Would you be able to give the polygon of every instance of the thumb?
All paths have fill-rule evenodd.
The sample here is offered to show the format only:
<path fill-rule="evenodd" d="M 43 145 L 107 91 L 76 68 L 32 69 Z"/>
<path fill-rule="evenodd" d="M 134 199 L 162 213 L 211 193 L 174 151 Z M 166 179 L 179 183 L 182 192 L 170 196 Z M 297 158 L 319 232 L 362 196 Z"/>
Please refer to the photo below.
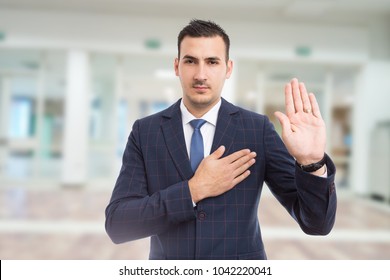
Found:
<path fill-rule="evenodd" d="M 225 151 L 225 146 L 221 145 L 220 147 L 213 152 L 210 156 L 211 157 L 215 159 L 217 159 L 221 158 Z"/>
<path fill-rule="evenodd" d="M 282 131 L 285 135 L 287 133 L 285 132 L 291 131 L 291 125 L 290 121 L 286 115 L 278 111 L 274 113 L 275 117 L 277 118 L 280 123 L 282 127 Z"/>

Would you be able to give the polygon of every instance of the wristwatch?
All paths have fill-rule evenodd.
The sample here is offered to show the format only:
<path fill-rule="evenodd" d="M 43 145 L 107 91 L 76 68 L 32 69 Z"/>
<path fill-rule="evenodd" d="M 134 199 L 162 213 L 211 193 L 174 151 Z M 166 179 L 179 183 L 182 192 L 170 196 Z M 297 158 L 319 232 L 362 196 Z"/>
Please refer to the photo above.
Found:
<path fill-rule="evenodd" d="M 324 154 L 324 157 L 318 162 L 307 165 L 303 165 L 296 161 L 296 163 L 300 169 L 301 168 L 303 171 L 308 172 L 313 172 L 318 170 L 324 166 L 326 162 L 326 157 Z"/>

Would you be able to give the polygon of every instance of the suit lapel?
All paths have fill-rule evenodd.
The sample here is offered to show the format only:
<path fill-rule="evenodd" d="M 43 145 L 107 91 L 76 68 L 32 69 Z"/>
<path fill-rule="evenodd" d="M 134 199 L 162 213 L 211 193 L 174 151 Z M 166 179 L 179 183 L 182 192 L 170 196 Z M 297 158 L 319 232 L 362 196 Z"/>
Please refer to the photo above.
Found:
<path fill-rule="evenodd" d="M 185 180 L 191 178 L 193 175 L 185 143 L 182 121 L 181 113 L 180 108 L 180 100 L 173 105 L 170 109 L 166 110 L 163 116 L 163 120 L 161 125 L 166 145 L 176 167 L 179 172 L 181 177 Z"/>
<path fill-rule="evenodd" d="M 185 143 L 180 106 L 180 100 L 164 112 L 162 124 L 161 125 L 166 145 L 175 165 L 181 176 L 184 180 L 191 178 L 193 175 Z M 225 155 L 230 153 L 238 125 L 238 108 L 225 100 L 222 99 L 221 107 L 219 111 L 216 129 L 211 150 L 211 153 L 215 151 L 219 146 L 224 145 L 226 149 Z"/>
<path fill-rule="evenodd" d="M 234 139 L 238 125 L 238 108 L 222 98 L 222 102 L 220 110 L 219 109 L 217 124 L 214 138 L 211 150 L 211 153 L 215 151 L 219 146 L 224 145 L 226 149 L 225 154 L 230 154 L 232 151 L 231 150 Z"/>

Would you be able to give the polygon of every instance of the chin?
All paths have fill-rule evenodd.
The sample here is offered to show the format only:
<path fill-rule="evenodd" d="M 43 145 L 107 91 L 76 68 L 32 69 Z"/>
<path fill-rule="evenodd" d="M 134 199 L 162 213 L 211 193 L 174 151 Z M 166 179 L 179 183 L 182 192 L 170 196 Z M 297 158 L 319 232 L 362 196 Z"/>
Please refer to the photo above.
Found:
<path fill-rule="evenodd" d="M 210 105 L 212 102 L 213 104 L 213 98 L 212 98 L 209 96 L 207 96 L 199 94 L 199 95 L 196 96 L 192 98 L 190 98 L 190 101 L 194 104 L 198 106 L 202 106 L 202 107 Z"/>

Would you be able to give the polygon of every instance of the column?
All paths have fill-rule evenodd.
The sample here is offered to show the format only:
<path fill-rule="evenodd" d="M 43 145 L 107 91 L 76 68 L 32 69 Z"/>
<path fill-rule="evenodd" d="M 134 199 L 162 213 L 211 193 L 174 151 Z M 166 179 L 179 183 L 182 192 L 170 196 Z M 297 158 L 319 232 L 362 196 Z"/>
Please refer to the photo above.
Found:
<path fill-rule="evenodd" d="M 258 73 L 256 75 L 256 86 L 257 90 L 256 99 L 256 112 L 261 114 L 265 114 L 265 104 L 266 84 L 266 77 L 265 73 L 263 69 L 260 69 Z"/>
<path fill-rule="evenodd" d="M 223 88 L 221 96 L 231 103 L 235 103 L 235 99 L 236 81 L 237 76 L 236 74 L 238 70 L 237 64 L 236 64 L 234 60 L 233 61 L 233 70 L 229 79 L 225 80 L 224 88 Z"/>
<path fill-rule="evenodd" d="M 43 142 L 43 133 L 45 102 L 45 92 L 44 94 L 45 86 L 45 82 L 47 70 L 47 58 L 45 53 L 41 57 L 41 64 L 38 73 L 34 76 L 37 81 L 36 90 L 36 120 L 35 137 L 34 135 L 36 145 L 34 146 L 33 167 L 33 177 L 38 178 L 43 174 L 42 169 L 44 168 L 42 163 L 43 159 L 43 151 L 42 153 L 44 143 Z"/>
<path fill-rule="evenodd" d="M 377 124 L 381 122 L 390 120 L 390 112 L 389 108 L 390 100 L 390 82 L 388 77 L 390 77 L 390 63 L 385 61 L 370 61 L 363 67 L 357 80 L 356 89 L 356 99 L 354 107 L 353 120 L 352 160 L 351 184 L 352 190 L 356 193 L 362 195 L 367 195 L 371 193 L 374 180 L 371 169 L 375 168 L 385 173 L 390 171 L 390 166 L 384 166 L 373 159 L 373 145 L 375 145 L 372 138 L 372 134 Z M 385 147 L 374 147 L 381 149 L 385 152 Z"/>
<path fill-rule="evenodd" d="M 8 76 L 4 75 L 0 77 L 0 177 L 4 176 L 7 162 L 8 148 L 8 131 L 9 119 L 10 97 L 10 81 Z"/>
<path fill-rule="evenodd" d="M 61 180 L 62 186 L 68 186 L 77 187 L 85 185 L 87 180 L 88 166 L 88 148 L 90 109 L 90 89 L 89 85 L 90 79 L 89 58 L 87 52 L 82 50 L 70 50 L 68 53 L 66 79 L 67 83 L 65 100 L 64 131 L 62 176 Z"/>
<path fill-rule="evenodd" d="M 327 125 L 327 140 L 326 153 L 331 154 L 333 144 L 332 141 L 332 113 L 333 103 L 334 81 L 334 75 L 333 70 L 329 69 L 326 73 L 324 88 L 324 97 L 323 101 L 324 103 L 322 108 L 321 113 L 326 125 Z"/>
<path fill-rule="evenodd" d="M 124 116 L 120 115 L 129 113 L 121 107 L 120 103 L 125 101 L 124 94 L 124 56 L 118 56 L 116 60 L 115 79 L 115 91 L 114 104 L 113 109 L 115 113 L 115 117 L 112 121 L 113 132 L 112 130 L 114 139 L 112 147 L 112 169 L 110 175 L 115 178 L 118 174 L 121 167 L 121 160 L 122 156 L 118 157 L 118 154 L 121 154 L 126 144 L 126 140 L 124 144 L 119 133 L 120 129 L 123 125 L 127 125 L 127 121 L 121 118 Z M 127 140 L 127 136 L 125 139 Z"/>

